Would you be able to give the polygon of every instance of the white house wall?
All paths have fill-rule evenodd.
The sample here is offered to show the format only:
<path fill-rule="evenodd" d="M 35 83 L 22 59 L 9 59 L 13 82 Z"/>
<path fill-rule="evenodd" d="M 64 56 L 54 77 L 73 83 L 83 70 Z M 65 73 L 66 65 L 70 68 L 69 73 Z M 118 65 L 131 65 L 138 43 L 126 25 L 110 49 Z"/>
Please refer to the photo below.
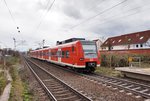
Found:
<path fill-rule="evenodd" d="M 113 46 L 112 50 L 119 50 L 128 49 L 128 45 L 120 45 L 116 46 Z"/>

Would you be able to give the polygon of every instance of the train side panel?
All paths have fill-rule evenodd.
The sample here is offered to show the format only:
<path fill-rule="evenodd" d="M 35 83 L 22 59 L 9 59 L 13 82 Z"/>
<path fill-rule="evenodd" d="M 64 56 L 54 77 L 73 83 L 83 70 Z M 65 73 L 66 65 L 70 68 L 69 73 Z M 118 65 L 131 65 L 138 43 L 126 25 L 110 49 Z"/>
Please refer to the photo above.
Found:
<path fill-rule="evenodd" d="M 62 65 L 66 65 L 74 68 L 83 69 L 91 71 L 94 71 L 96 67 L 100 65 L 99 57 L 99 53 L 97 53 L 96 45 L 92 42 L 88 41 L 86 42 L 76 41 L 68 44 L 59 45 L 53 48 L 49 48 L 37 50 L 31 52 L 31 56 L 35 58 L 42 59 L 40 60 L 45 60 L 58 64 Z"/>

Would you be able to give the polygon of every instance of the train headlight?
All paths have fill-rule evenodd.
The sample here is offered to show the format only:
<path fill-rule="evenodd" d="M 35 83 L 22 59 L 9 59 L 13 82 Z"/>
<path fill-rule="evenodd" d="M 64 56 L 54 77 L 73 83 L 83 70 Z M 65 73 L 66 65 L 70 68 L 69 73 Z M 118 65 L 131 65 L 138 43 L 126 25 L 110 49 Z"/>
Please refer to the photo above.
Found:
<path fill-rule="evenodd" d="M 81 61 L 82 61 L 85 59 L 83 58 L 78 59 Z"/>

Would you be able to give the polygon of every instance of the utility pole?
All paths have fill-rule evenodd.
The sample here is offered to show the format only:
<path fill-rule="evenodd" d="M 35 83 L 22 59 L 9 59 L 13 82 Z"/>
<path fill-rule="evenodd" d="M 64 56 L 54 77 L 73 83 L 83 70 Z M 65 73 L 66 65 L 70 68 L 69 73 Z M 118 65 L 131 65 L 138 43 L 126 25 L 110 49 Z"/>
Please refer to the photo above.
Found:
<path fill-rule="evenodd" d="M 44 38 L 42 42 L 43 47 L 44 49 L 45 40 Z"/>
<path fill-rule="evenodd" d="M 16 52 L 16 40 L 17 39 L 13 38 L 14 42 L 14 49 Z"/>

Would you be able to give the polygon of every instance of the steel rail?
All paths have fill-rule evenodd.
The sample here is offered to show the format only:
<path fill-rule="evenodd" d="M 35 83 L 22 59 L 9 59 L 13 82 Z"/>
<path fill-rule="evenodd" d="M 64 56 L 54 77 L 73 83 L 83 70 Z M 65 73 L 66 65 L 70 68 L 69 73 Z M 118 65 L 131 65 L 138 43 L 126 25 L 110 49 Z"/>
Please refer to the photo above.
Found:
<path fill-rule="evenodd" d="M 94 76 L 86 75 L 82 74 L 82 76 L 83 76 L 92 80 L 93 80 L 104 83 L 111 86 L 121 89 L 123 89 L 132 93 L 135 94 L 139 95 L 145 98 L 148 98 L 149 100 L 150 96 L 150 86 L 134 82 L 118 78 L 101 75 L 97 75 L 96 73 L 96 76 L 92 75 Z"/>
<path fill-rule="evenodd" d="M 81 99 L 85 99 L 83 101 L 92 101 L 93 100 L 87 97 L 70 86 L 68 84 L 58 78 L 34 62 L 28 59 L 28 61 L 30 61 L 32 64 L 36 65 L 39 69 L 43 70 L 47 74 L 49 75 L 60 83 L 69 89 L 74 93 L 80 97 Z M 57 101 L 57 98 L 56 97 L 54 97 L 54 95 L 52 93 L 50 95 L 52 95 L 54 99 L 55 98 L 56 100 L 55 101 Z M 44 87 L 46 87 L 48 89 L 46 86 L 46 85 Z M 48 90 L 50 92 L 50 90 Z M 27 59 L 27 58 L 26 58 Z M 31 68 L 32 68 L 32 67 Z M 32 69 L 33 70 L 33 69 Z M 44 84 L 44 83 L 43 83 Z"/>
<path fill-rule="evenodd" d="M 111 86 L 127 91 L 132 93 L 135 94 L 139 95 L 145 98 L 148 98 L 149 100 L 150 96 L 150 86 L 144 84 L 138 83 L 131 81 L 115 77 L 105 76 L 107 75 L 102 75 L 94 73 L 91 75 L 83 74 L 76 72 L 73 71 L 65 68 L 65 69 L 60 66 L 53 64 L 52 65 L 56 67 L 67 71 L 70 72 L 74 73 L 78 75 L 82 76 L 91 80 L 97 81 L 99 84 L 99 82 L 104 83 Z M 112 83 L 115 81 L 116 83 Z M 133 85 L 132 86 L 132 87 L 129 86 Z M 140 89 L 141 87 L 141 90 L 138 90 Z M 117 83 L 119 83 L 120 81 L 120 84 Z M 137 89 L 138 87 L 139 89 Z"/>
<path fill-rule="evenodd" d="M 34 75 L 43 88 L 45 90 L 51 100 L 52 98 L 53 101 L 57 101 L 55 97 L 54 96 L 46 86 L 42 80 L 41 80 L 37 74 L 37 73 L 34 72 L 34 71 L 27 61 L 26 58 L 24 59 L 26 64 L 27 64 L 28 67 Z"/>

